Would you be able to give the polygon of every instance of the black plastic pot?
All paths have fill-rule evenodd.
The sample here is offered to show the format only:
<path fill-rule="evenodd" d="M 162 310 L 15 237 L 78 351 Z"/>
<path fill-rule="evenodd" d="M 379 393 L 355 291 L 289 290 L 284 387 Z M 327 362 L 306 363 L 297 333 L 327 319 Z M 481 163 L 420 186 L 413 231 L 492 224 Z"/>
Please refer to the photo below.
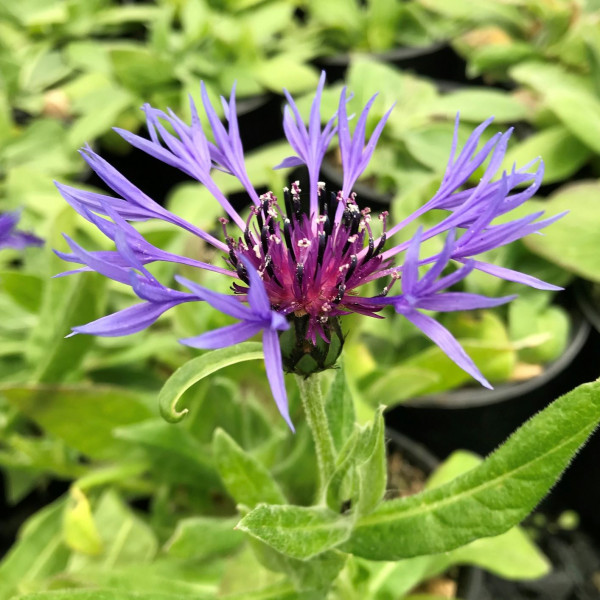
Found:
<path fill-rule="evenodd" d="M 577 302 L 582 312 L 587 320 L 597 332 L 600 332 L 600 293 L 597 291 L 598 285 L 588 281 L 580 280 L 574 286 Z"/>
<path fill-rule="evenodd" d="M 439 456 L 445 456 L 457 449 L 467 449 L 487 456 L 524 422 L 556 398 L 582 383 L 594 380 L 600 372 L 600 367 L 583 359 L 591 350 L 590 327 L 577 308 L 573 306 L 571 313 L 573 326 L 570 342 L 563 354 L 547 366 L 542 374 L 523 382 L 502 384 L 493 390 L 474 387 L 415 399 L 395 407 L 386 413 L 386 422 L 389 427 L 406 434 L 423 443 Z"/>
<path fill-rule="evenodd" d="M 583 531 L 577 529 L 573 531 L 561 531 L 535 530 L 536 542 L 552 563 L 552 571 L 540 579 L 529 581 L 508 581 L 486 573 L 483 592 L 478 600 L 596 600 L 600 597 L 600 587 L 594 577 L 600 563 L 600 549 Z"/>
<path fill-rule="evenodd" d="M 388 428 L 386 431 L 386 437 L 388 441 L 388 451 L 393 450 L 399 451 L 409 464 L 421 470 L 426 475 L 430 475 L 439 464 L 439 460 L 423 445 L 396 431 Z M 481 600 L 483 573 L 480 569 L 472 567 L 463 567 L 459 569 L 457 579 L 457 590 L 456 597 L 462 600 Z"/>
<path fill-rule="evenodd" d="M 385 52 L 367 54 L 372 58 L 381 62 L 386 62 L 404 70 L 408 70 L 424 76 L 466 82 L 466 63 L 452 48 L 447 41 L 438 41 L 425 46 L 410 46 L 398 47 Z M 314 62 L 316 66 L 326 71 L 329 83 L 345 78 L 348 67 L 352 60 L 359 53 L 343 53 L 338 55 L 317 57 Z"/>

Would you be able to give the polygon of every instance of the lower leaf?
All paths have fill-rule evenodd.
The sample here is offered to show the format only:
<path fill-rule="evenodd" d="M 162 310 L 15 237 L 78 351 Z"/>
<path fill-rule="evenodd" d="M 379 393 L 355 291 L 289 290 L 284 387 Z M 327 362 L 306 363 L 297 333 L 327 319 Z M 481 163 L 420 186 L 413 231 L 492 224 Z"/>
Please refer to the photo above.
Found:
<path fill-rule="evenodd" d="M 351 538 L 340 548 L 356 555 L 375 560 L 397 560 L 414 556 L 446 552 L 479 538 L 499 535 L 520 522 L 535 507 L 561 475 L 580 446 L 584 443 L 600 421 L 600 382 L 583 385 L 560 398 L 525 424 L 479 466 L 446 484 L 411 497 L 383 503 L 372 513 L 357 520 Z"/>

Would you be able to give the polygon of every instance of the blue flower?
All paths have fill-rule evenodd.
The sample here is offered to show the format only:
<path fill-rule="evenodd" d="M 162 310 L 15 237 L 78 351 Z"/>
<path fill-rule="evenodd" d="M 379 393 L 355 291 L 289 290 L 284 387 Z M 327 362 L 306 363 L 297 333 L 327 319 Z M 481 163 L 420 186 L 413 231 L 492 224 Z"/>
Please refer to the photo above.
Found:
<path fill-rule="evenodd" d="M 229 100 L 222 99 L 227 126 L 219 120 L 203 85 L 201 91 L 204 111 L 213 142 L 209 142 L 194 103 L 190 98 L 192 119 L 189 126 L 173 113 L 144 105 L 150 139 L 122 130 L 116 130 L 129 144 L 201 181 L 228 215 L 221 217 L 222 240 L 214 232 L 204 231 L 160 206 L 87 146 L 82 151 L 83 158 L 116 195 L 110 196 L 56 184 L 69 205 L 115 243 L 115 250 L 89 252 L 67 238 L 71 251 L 57 254 L 78 267 L 64 274 L 92 270 L 131 287 L 142 302 L 88 324 L 73 328 L 73 332 L 107 336 L 132 334 L 150 325 L 164 312 L 181 303 L 203 301 L 240 321 L 233 325 L 180 340 L 183 344 L 204 349 L 231 346 L 262 332 L 266 371 L 278 409 L 291 428 L 283 374 L 296 368 L 280 348 L 281 333 L 291 327 L 303 339 L 294 347 L 303 353 L 322 352 L 322 343 L 330 344 L 332 334 L 340 336 L 339 318 L 354 312 L 377 318 L 384 305 L 390 305 L 419 328 L 462 368 L 488 388 L 489 384 L 449 331 L 424 311 L 444 312 L 495 306 L 510 301 L 512 297 L 492 298 L 447 290 L 474 270 L 541 289 L 559 289 L 524 273 L 484 262 L 478 255 L 539 231 L 561 216 L 543 220 L 540 212 L 497 224 L 494 220 L 520 206 L 538 190 L 544 171 L 540 160 L 498 175 L 512 130 L 496 134 L 478 149 L 480 139 L 491 118 L 475 129 L 457 156 L 458 117 L 446 172 L 436 195 L 411 215 L 388 229 L 388 213 L 381 213 L 382 233 L 376 238 L 371 229 L 371 210 L 359 207 L 352 187 L 368 165 L 391 108 L 378 123 L 368 142 L 365 137 L 367 117 L 375 97 L 371 98 L 359 115 L 354 132 L 350 133 L 346 89 L 342 91 L 336 114 L 321 127 L 320 100 L 325 80 L 322 74 L 306 127 L 291 96 L 286 92 L 288 102 L 282 126 L 294 154 L 277 166 L 307 165 L 309 212 L 302 210 L 300 182 L 292 182 L 279 199 L 272 191 L 259 196 L 247 174 L 237 120 L 234 89 Z M 131 222 L 158 218 L 189 232 L 224 255 L 226 267 L 220 267 L 161 250 L 144 239 Z M 146 264 L 165 261 L 216 272 L 231 279 L 231 294 L 216 293 L 182 277 L 176 279 L 190 291 L 183 292 L 164 286 L 147 270 Z M 337 132 L 344 175 L 342 190 L 329 193 L 319 181 L 320 165 Z M 252 202 L 249 218 L 243 219 L 211 177 L 214 168 L 228 173 L 239 180 Z M 420 228 L 410 240 L 397 234 L 432 209 L 446 211 L 446 217 L 428 229 Z M 442 251 L 423 256 L 422 243 L 436 236 L 446 236 Z M 381 290 L 373 296 L 360 296 L 364 283 L 383 280 Z M 488 161 L 478 185 L 469 188 L 468 181 Z M 400 294 L 390 295 L 393 286 L 401 280 Z"/>
<path fill-rule="evenodd" d="M 43 240 L 30 233 L 20 231 L 16 229 L 17 224 L 20 218 L 20 212 L 17 211 L 0 214 L 0 249 L 9 248 L 20 250 L 29 246 L 39 246 L 43 245 Z"/>

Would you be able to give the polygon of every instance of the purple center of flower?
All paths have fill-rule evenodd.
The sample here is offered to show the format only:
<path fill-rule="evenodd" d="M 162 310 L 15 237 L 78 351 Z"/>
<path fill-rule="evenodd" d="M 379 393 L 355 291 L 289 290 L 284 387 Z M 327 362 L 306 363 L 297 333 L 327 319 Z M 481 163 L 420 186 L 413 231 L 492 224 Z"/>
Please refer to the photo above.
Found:
<path fill-rule="evenodd" d="M 242 237 L 237 240 L 227 234 L 227 219 L 221 219 L 229 252 L 228 262 L 237 272 L 240 279 L 248 283 L 246 269 L 239 259 L 240 254 L 246 257 L 259 272 L 272 307 L 282 314 L 309 318 L 307 338 L 314 343 L 317 334 L 327 340 L 326 324 L 330 318 L 358 311 L 372 314 L 379 311 L 381 307 L 359 306 L 352 291 L 390 264 L 380 256 L 385 245 L 387 210 L 378 215 L 383 222 L 383 233 L 376 243 L 370 226 L 371 211 L 368 207 L 361 211 L 357 206 L 354 193 L 346 201 L 341 220 L 336 224 L 335 215 L 339 203 L 343 201 L 341 193 L 327 193 L 324 184 L 319 184 L 319 214 L 308 215 L 302 210 L 299 181 L 283 191 L 284 207 L 280 206 L 278 199 L 271 191 L 260 197 L 260 205 L 253 207 Z M 247 288 L 234 282 L 233 289 L 237 294 L 247 294 Z M 382 294 L 390 290 L 386 286 Z"/>

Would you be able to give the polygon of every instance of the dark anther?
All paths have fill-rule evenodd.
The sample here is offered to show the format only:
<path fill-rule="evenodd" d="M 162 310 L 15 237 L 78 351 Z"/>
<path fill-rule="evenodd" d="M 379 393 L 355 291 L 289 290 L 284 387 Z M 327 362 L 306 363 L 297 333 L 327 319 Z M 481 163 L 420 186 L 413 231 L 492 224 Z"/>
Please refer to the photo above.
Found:
<path fill-rule="evenodd" d="M 249 228 L 246 228 L 243 235 L 244 235 L 244 239 L 248 248 L 250 249 L 254 246 Z"/>
<path fill-rule="evenodd" d="M 266 226 L 264 226 L 261 231 L 261 243 L 263 250 L 265 254 L 268 252 L 269 238 L 269 228 Z"/>
<path fill-rule="evenodd" d="M 293 196 L 292 199 L 294 213 L 298 221 L 300 221 L 302 216 L 302 208 L 300 200 L 301 199 L 297 196 Z"/>
<path fill-rule="evenodd" d="M 323 261 L 324 252 L 326 247 L 327 241 L 327 237 L 326 233 L 322 232 L 320 233 L 319 234 L 319 241 L 318 256 L 317 261 L 319 265 L 322 265 Z"/>
<path fill-rule="evenodd" d="M 350 279 L 354 272 L 357 266 L 357 255 L 353 254 L 350 261 L 350 265 L 346 274 L 345 279 L 346 283 Z"/>
<path fill-rule="evenodd" d="M 258 225 L 259 230 L 262 230 L 264 225 L 263 217 L 261 212 L 260 210 L 256 210 L 255 212 L 256 216 L 256 220 Z"/>
<path fill-rule="evenodd" d="M 358 232 L 359 227 L 361 218 L 361 214 L 357 211 L 353 211 L 351 214 L 352 220 L 351 226 L 350 235 L 356 235 Z"/>
<path fill-rule="evenodd" d="M 326 213 L 324 216 L 324 220 L 323 227 L 324 231 L 327 236 L 331 235 L 332 229 L 332 222 L 330 218 Z"/>
<path fill-rule="evenodd" d="M 368 262 L 373 256 L 374 252 L 374 240 L 372 236 L 369 236 L 368 245 L 368 249 L 366 253 L 362 262 L 362 264 L 364 264 Z"/>
<path fill-rule="evenodd" d="M 290 220 L 286 218 L 284 221 L 284 238 L 289 252 L 294 262 L 296 261 L 295 253 L 293 247 L 290 230 L 291 229 Z"/>
<path fill-rule="evenodd" d="M 373 256 L 375 257 L 379 255 L 383 249 L 386 242 L 386 233 L 383 233 L 377 246 L 377 247 L 374 252 Z"/>
<path fill-rule="evenodd" d="M 289 191 L 289 189 L 285 188 L 284 191 L 284 198 L 286 213 L 288 220 L 292 218 L 293 211 L 292 210 L 291 195 Z"/>
<path fill-rule="evenodd" d="M 321 186 L 319 186 L 318 191 L 319 213 L 321 215 L 325 214 L 326 210 L 326 205 L 325 201 L 326 195 L 326 188 L 324 184 Z"/>
<path fill-rule="evenodd" d="M 247 272 L 244 266 L 240 261 L 236 266 L 236 270 L 239 277 L 242 281 L 248 285 L 249 285 L 249 280 L 247 274 Z"/>
<path fill-rule="evenodd" d="M 275 274 L 271 255 L 267 254 L 265 257 L 265 269 L 268 274 L 273 281 L 282 288 L 282 286 L 280 282 Z"/>
<path fill-rule="evenodd" d="M 346 289 L 346 288 L 345 284 L 341 283 L 338 287 L 338 293 L 333 301 L 334 304 L 338 304 L 342 299 L 345 293 Z"/>
<path fill-rule="evenodd" d="M 296 276 L 299 286 L 302 287 L 303 276 L 304 266 L 302 263 L 298 263 L 300 264 L 297 264 L 296 272 Z"/>
<path fill-rule="evenodd" d="M 238 263 L 238 259 L 236 253 L 234 249 L 230 247 L 229 254 L 230 261 L 233 266 L 236 267 Z"/>
<path fill-rule="evenodd" d="M 334 220 L 336 210 L 338 205 L 337 196 L 334 192 L 330 192 L 330 201 L 328 205 L 328 211 L 330 219 Z"/>
<path fill-rule="evenodd" d="M 350 212 L 347 208 L 345 208 L 342 215 L 342 222 L 345 227 L 348 228 L 351 226 L 352 222 L 352 216 Z"/>

